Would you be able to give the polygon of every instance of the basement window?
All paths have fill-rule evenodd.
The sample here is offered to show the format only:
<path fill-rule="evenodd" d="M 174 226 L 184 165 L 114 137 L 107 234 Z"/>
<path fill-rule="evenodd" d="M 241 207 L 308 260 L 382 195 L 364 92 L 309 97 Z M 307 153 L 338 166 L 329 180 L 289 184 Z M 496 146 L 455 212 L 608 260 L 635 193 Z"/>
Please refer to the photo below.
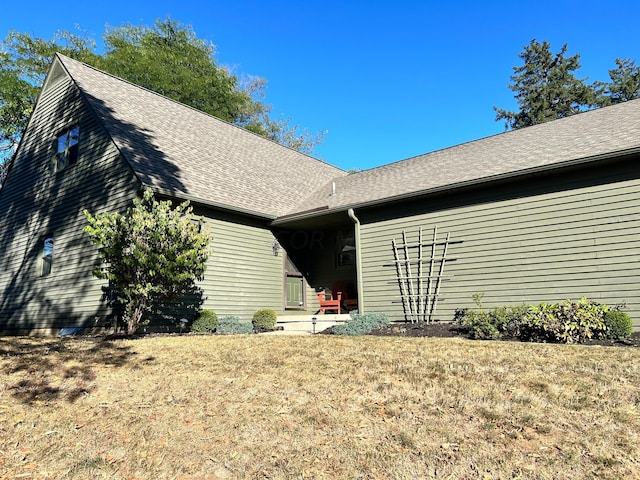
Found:
<path fill-rule="evenodd" d="M 56 144 L 55 171 L 58 172 L 76 164 L 78 159 L 79 139 L 79 128 L 77 125 L 66 130 L 57 136 Z"/>

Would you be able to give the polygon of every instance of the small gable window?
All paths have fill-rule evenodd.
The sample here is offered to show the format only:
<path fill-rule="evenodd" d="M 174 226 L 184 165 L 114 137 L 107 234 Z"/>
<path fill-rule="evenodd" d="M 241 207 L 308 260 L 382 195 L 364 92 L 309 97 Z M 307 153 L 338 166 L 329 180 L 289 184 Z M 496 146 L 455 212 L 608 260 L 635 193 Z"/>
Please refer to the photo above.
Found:
<path fill-rule="evenodd" d="M 51 273 L 53 261 L 53 257 L 54 239 L 52 235 L 50 235 L 44 238 L 41 253 L 42 251 L 41 260 L 41 276 L 45 276 Z"/>
<path fill-rule="evenodd" d="M 58 135 L 56 144 L 57 148 L 55 163 L 55 168 L 56 172 L 60 171 L 77 163 L 78 158 L 79 126 L 73 126 L 59 135 Z"/>

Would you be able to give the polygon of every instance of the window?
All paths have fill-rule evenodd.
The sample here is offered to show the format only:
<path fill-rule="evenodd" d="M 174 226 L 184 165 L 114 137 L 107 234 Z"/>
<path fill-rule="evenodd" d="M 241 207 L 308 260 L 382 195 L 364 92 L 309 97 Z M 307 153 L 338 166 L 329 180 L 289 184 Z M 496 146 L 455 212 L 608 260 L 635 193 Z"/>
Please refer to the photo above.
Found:
<path fill-rule="evenodd" d="M 339 232 L 336 238 L 336 266 L 340 267 L 343 266 L 350 266 L 355 265 L 355 257 L 356 249 L 353 231 L 346 234 Z"/>
<path fill-rule="evenodd" d="M 48 236 L 44 238 L 43 242 L 41 258 L 41 276 L 45 276 L 50 274 L 52 269 L 53 257 L 54 240 L 53 236 Z"/>
<path fill-rule="evenodd" d="M 78 159 L 79 126 L 74 126 L 65 131 L 58 136 L 56 144 L 55 171 L 58 172 L 76 164 Z"/>

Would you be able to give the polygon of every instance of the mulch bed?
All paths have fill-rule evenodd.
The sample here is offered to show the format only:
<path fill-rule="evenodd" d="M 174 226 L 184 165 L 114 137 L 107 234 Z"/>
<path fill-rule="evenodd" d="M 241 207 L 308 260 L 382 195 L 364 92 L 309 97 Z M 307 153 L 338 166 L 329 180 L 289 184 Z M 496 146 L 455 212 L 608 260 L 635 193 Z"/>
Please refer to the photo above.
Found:
<path fill-rule="evenodd" d="M 448 338 L 452 337 L 469 338 L 467 330 L 458 324 L 445 322 L 435 322 L 421 326 L 417 324 L 405 323 L 394 323 L 384 327 L 372 331 L 369 335 L 380 336 L 421 337 Z M 618 347 L 640 347 L 640 332 L 633 332 L 630 338 L 624 340 L 594 339 L 584 342 L 584 345 L 617 346 Z M 503 341 L 521 341 L 516 338 L 502 338 Z"/>

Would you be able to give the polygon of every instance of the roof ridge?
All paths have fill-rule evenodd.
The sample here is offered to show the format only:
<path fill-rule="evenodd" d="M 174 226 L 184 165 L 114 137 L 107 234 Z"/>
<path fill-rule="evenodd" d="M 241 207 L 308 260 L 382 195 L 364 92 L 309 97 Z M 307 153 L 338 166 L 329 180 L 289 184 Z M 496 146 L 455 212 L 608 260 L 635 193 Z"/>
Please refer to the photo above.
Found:
<path fill-rule="evenodd" d="M 326 196 L 320 190 L 296 206 L 299 211 L 312 211 L 320 206 L 324 206 L 323 214 L 342 209 L 373 205 L 385 201 L 395 201 L 428 192 L 442 192 L 461 187 L 532 173 L 537 173 L 569 166 L 585 165 L 619 156 L 637 155 L 640 150 L 638 127 L 640 120 L 640 98 L 613 105 L 599 108 L 525 128 L 500 133 L 393 162 L 335 179 L 338 187 L 336 195 Z"/>
<path fill-rule="evenodd" d="M 85 67 L 129 85 L 135 88 L 152 94 L 175 104 L 211 118 L 222 123 L 238 129 L 244 133 L 249 134 L 283 148 L 287 149 L 296 153 L 307 157 L 318 162 L 326 164 L 343 171 L 345 170 L 330 163 L 306 153 L 297 150 L 291 147 L 282 144 L 272 139 L 265 137 L 243 127 L 220 118 L 214 115 L 168 97 L 145 87 L 139 85 L 93 66 L 67 56 L 59 52 L 54 53 L 60 60 L 63 65 L 68 61 L 74 62 Z M 70 77 L 73 79 L 73 75 L 65 68 Z"/>
<path fill-rule="evenodd" d="M 526 131 L 530 132 L 534 129 L 547 128 L 552 124 L 557 125 L 557 123 L 570 120 L 585 114 L 591 114 L 605 110 L 609 110 L 617 107 L 621 107 L 632 102 L 640 102 L 640 97 L 615 104 L 606 106 L 593 108 L 589 110 L 578 112 L 572 115 L 516 129 L 507 130 L 482 137 L 466 141 L 408 157 L 359 171 L 353 174 L 356 175 L 394 166 L 406 162 L 433 155 L 434 154 L 460 148 L 467 145 L 483 142 L 498 137 L 517 134 L 521 134 Z"/>
<path fill-rule="evenodd" d="M 128 161 L 139 180 L 159 193 L 165 193 L 181 198 L 199 199 L 201 203 L 217 208 L 229 209 L 242 213 L 253 212 L 265 218 L 272 218 L 287 210 L 308 192 L 314 190 L 318 181 L 347 175 L 342 169 L 246 130 L 216 117 L 78 61 L 59 54 L 54 59 L 95 113 L 123 158 Z"/>

